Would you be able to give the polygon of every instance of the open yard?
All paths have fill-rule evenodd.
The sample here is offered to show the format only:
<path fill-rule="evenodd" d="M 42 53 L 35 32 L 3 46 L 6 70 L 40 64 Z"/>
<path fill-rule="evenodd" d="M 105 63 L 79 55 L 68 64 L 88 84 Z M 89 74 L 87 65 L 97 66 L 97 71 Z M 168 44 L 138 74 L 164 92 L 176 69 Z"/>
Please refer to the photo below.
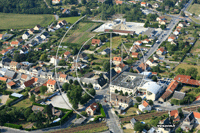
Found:
<path fill-rule="evenodd" d="M 200 9 L 199 11 L 200 4 L 194 4 L 190 6 L 188 10 L 190 13 L 195 13 L 195 15 L 199 15 L 200 13 Z"/>
<path fill-rule="evenodd" d="M 0 29 L 12 29 L 10 28 L 19 29 L 23 29 L 32 28 L 36 25 L 38 24 L 44 27 L 45 27 L 49 24 L 54 20 L 54 16 L 52 15 L 46 15 L 48 14 L 42 15 L 37 15 L 21 14 L 4 13 L 0 13 Z"/>
<path fill-rule="evenodd" d="M 66 20 L 66 22 L 68 22 L 72 24 L 76 22 L 80 17 L 80 16 L 76 17 L 67 17 L 59 18 L 59 20 Z"/>
<path fill-rule="evenodd" d="M 199 77 L 200 75 L 200 66 L 194 65 L 189 65 L 185 63 L 183 63 L 179 64 L 175 69 L 174 72 L 175 72 L 179 69 L 177 68 L 182 68 L 186 70 L 187 70 L 187 69 L 192 67 L 197 68 L 198 74 Z"/>
<path fill-rule="evenodd" d="M 24 108 L 28 107 L 32 105 L 32 102 L 28 99 L 30 98 L 27 98 L 23 100 L 14 105 L 14 107 L 24 107 Z"/>
<path fill-rule="evenodd" d="M 124 117 L 135 115 L 133 114 L 136 114 L 136 112 L 138 109 L 134 107 L 131 107 L 127 110 L 125 115 L 120 115 Z"/>

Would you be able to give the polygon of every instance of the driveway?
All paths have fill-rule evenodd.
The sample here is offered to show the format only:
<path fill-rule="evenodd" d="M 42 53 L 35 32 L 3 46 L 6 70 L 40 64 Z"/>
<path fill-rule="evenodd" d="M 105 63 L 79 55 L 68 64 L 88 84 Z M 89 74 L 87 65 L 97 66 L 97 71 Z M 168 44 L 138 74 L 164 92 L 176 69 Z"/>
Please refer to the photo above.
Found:
<path fill-rule="evenodd" d="M 50 99 L 52 101 L 48 101 L 45 103 L 50 104 L 50 102 L 53 106 L 61 108 L 70 109 L 71 110 L 70 106 L 71 108 L 72 106 L 69 102 L 69 100 L 65 92 L 64 95 L 63 93 L 61 97 L 61 95 L 57 95 Z"/>

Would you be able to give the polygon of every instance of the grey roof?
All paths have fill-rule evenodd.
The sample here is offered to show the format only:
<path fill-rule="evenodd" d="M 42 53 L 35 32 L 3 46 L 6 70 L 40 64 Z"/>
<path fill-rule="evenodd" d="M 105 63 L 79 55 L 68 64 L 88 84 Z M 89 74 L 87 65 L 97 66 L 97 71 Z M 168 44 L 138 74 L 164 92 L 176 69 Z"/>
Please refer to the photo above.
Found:
<path fill-rule="evenodd" d="M 188 114 L 184 120 L 185 121 L 190 122 L 194 119 L 195 119 L 193 112 L 190 112 L 192 113 Z"/>
<path fill-rule="evenodd" d="M 118 95 L 114 93 L 112 94 L 111 95 L 111 100 L 117 101 L 116 100 L 121 102 L 124 103 L 128 103 L 132 101 L 133 101 L 130 97 L 119 95 Z"/>
<path fill-rule="evenodd" d="M 111 69 L 111 78 L 112 78 L 116 75 L 117 75 L 116 71 L 113 69 Z M 110 81 L 110 71 L 108 71 L 105 75 Z"/>
<path fill-rule="evenodd" d="M 107 81 L 103 76 L 102 76 L 98 78 L 97 81 L 98 83 L 101 87 L 105 85 Z"/>
<path fill-rule="evenodd" d="M 147 35 L 149 37 L 154 35 L 155 29 L 153 28 L 148 28 L 144 33 L 143 31 L 142 35 Z"/>
<path fill-rule="evenodd" d="M 23 34 L 29 35 L 29 33 L 27 31 Z"/>
<path fill-rule="evenodd" d="M 47 72 L 47 76 L 54 76 L 54 72 Z"/>
<path fill-rule="evenodd" d="M 47 75 L 47 73 L 42 71 L 40 74 L 40 75 L 45 76 Z"/>
<path fill-rule="evenodd" d="M 22 65 L 20 69 L 27 70 L 29 69 L 29 67 L 24 65 Z"/>
<path fill-rule="evenodd" d="M 130 120 L 131 124 L 137 123 L 136 122 L 135 118 L 133 118 Z"/>
<path fill-rule="evenodd" d="M 178 99 L 181 100 L 185 97 L 185 93 L 177 91 L 175 91 L 173 97 L 174 99 Z"/>
<path fill-rule="evenodd" d="M 10 62 L 6 62 L 5 61 L 4 66 L 10 66 Z"/>
<path fill-rule="evenodd" d="M 97 79 L 85 78 L 81 78 L 81 81 L 86 83 L 89 84 L 89 83 L 94 84 L 99 84 L 101 87 L 105 85 L 107 81 L 103 76 L 101 77 L 100 77 Z"/>
<path fill-rule="evenodd" d="M 124 72 L 122 73 L 118 76 L 112 81 L 112 85 L 114 85 L 130 89 L 135 89 L 135 87 L 138 87 L 141 83 L 144 76 L 136 73 Z M 133 79 L 130 77 L 134 77 Z"/>
<path fill-rule="evenodd" d="M 7 70 L 4 76 L 8 78 L 12 78 L 10 79 L 14 78 L 14 77 L 16 73 L 12 71 Z"/>
<path fill-rule="evenodd" d="M 83 53 L 82 52 L 79 56 L 79 58 L 83 58 L 87 57 L 87 54 Z"/>
<path fill-rule="evenodd" d="M 110 52 L 110 48 L 107 48 L 102 51 L 106 52 L 108 55 Z"/>

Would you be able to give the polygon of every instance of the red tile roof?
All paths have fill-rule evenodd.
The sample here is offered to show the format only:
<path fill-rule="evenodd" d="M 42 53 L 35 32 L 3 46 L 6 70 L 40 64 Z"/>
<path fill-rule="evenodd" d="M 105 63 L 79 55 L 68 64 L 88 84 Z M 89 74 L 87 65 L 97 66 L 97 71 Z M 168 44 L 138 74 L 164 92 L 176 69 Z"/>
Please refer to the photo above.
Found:
<path fill-rule="evenodd" d="M 116 4 L 123 4 L 123 1 L 116 1 Z"/>
<path fill-rule="evenodd" d="M 142 5 L 143 3 L 143 5 L 147 3 L 145 2 L 141 2 Z"/>
<path fill-rule="evenodd" d="M 191 76 L 183 75 L 178 75 L 173 79 L 176 80 L 179 82 L 186 84 L 193 85 L 200 86 L 200 82 L 197 80 L 191 79 Z"/>
<path fill-rule="evenodd" d="M 13 48 L 15 47 L 10 46 L 10 47 L 5 48 L 8 50 L 14 49 Z"/>
<path fill-rule="evenodd" d="M 98 104 L 94 102 L 95 103 L 93 103 L 85 109 L 88 110 L 86 109 L 91 108 L 94 112 L 97 108 L 98 110 L 99 105 Z"/>
<path fill-rule="evenodd" d="M 59 77 L 64 78 L 66 78 L 68 76 L 64 74 L 60 74 Z"/>
<path fill-rule="evenodd" d="M 138 56 L 140 54 L 136 52 L 132 52 L 133 57 L 134 56 Z"/>
<path fill-rule="evenodd" d="M 174 92 L 174 91 L 177 87 L 178 86 L 178 82 L 175 80 L 173 80 L 167 88 L 166 91 L 168 90 L 172 92 Z"/>
<path fill-rule="evenodd" d="M 166 51 L 164 47 L 162 47 L 157 50 L 157 51 L 161 51 L 163 53 L 165 51 Z"/>
<path fill-rule="evenodd" d="M 149 65 L 145 63 L 142 63 L 138 66 L 143 70 L 145 70 Z"/>
<path fill-rule="evenodd" d="M 171 97 L 172 92 L 170 91 L 165 91 L 165 92 L 161 97 L 163 100 L 167 99 L 170 95 Z"/>
<path fill-rule="evenodd" d="M 10 83 L 6 83 L 11 87 L 14 86 L 16 83 L 12 81 L 8 82 Z"/>
<path fill-rule="evenodd" d="M 8 50 L 7 49 L 3 49 L 1 52 L 1 54 L 3 54 L 7 52 Z"/>
<path fill-rule="evenodd" d="M 7 81 L 7 78 L 3 77 L 0 77 L 0 80 L 3 81 Z"/>
<path fill-rule="evenodd" d="M 54 85 L 56 84 L 56 80 L 49 79 L 47 82 L 47 84 Z"/>
<path fill-rule="evenodd" d="M 113 61 L 121 61 L 123 59 L 120 57 L 113 57 Z"/>
<path fill-rule="evenodd" d="M 152 75 L 157 75 L 157 72 L 152 72 Z"/>
<path fill-rule="evenodd" d="M 98 44 L 102 41 L 100 39 L 92 39 L 92 44 Z"/>
<path fill-rule="evenodd" d="M 21 77 L 21 79 L 25 79 L 23 80 L 27 79 L 28 76 L 24 74 L 22 74 Z"/>
<path fill-rule="evenodd" d="M 24 83 L 25 87 L 28 87 L 34 84 L 32 83 L 35 83 L 35 78 L 33 78 L 25 82 Z"/>
<path fill-rule="evenodd" d="M 3 37 L 3 34 L 0 34 L 0 37 Z"/>
<path fill-rule="evenodd" d="M 179 113 L 178 110 L 173 110 L 171 111 L 170 112 L 170 116 L 175 118 L 178 117 Z"/>
<path fill-rule="evenodd" d="M 149 105 L 146 101 L 142 101 L 144 102 L 142 103 L 144 107 L 147 107 Z"/>
<path fill-rule="evenodd" d="M 19 42 L 17 41 L 12 41 L 11 44 L 16 45 L 18 45 Z"/>
<path fill-rule="evenodd" d="M 67 55 L 65 56 L 72 54 L 68 51 L 67 51 L 63 54 L 65 55 Z"/>
<path fill-rule="evenodd" d="M 121 68 L 121 69 L 125 67 L 125 64 L 123 63 L 120 63 L 120 64 L 116 66 Z"/>
<path fill-rule="evenodd" d="M 200 117 L 200 113 L 198 112 L 193 112 L 194 116 L 194 117 L 199 119 Z"/>
<path fill-rule="evenodd" d="M 17 66 L 18 62 L 12 61 L 10 62 L 10 66 Z"/>

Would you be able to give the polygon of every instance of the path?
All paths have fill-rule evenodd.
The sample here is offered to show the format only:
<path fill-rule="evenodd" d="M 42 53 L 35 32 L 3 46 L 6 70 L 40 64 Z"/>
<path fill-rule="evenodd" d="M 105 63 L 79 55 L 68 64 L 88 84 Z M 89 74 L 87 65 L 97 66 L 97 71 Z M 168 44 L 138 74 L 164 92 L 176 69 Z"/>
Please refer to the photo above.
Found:
<path fill-rule="evenodd" d="M 48 8 L 52 8 L 47 4 L 46 0 L 44 0 L 45 3 Z"/>

